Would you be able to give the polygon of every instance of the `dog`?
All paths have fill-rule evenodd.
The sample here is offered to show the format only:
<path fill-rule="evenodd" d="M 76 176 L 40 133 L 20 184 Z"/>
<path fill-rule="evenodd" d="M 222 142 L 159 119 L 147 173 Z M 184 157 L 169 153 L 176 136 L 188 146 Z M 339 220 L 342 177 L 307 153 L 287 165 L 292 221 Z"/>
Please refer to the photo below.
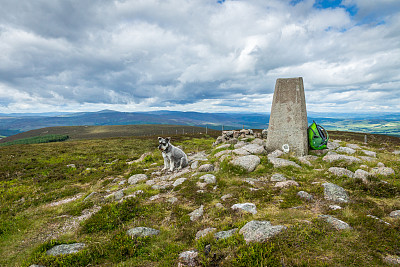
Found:
<path fill-rule="evenodd" d="M 188 161 L 187 156 L 180 148 L 173 146 L 170 142 L 170 137 L 165 138 L 159 137 L 158 136 L 159 145 L 158 147 L 161 152 L 164 159 L 164 166 L 163 170 L 168 170 L 172 171 L 176 168 L 179 170 L 187 166 L 188 165 Z"/>

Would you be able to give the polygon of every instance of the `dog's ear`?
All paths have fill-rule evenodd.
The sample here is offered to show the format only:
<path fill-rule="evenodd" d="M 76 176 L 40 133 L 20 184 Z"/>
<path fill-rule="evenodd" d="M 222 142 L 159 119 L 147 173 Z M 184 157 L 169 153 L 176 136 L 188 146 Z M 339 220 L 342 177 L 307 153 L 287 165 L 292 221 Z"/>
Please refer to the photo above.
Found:
<path fill-rule="evenodd" d="M 171 139 L 172 138 L 168 137 L 166 139 L 167 143 L 169 143 Z"/>
<path fill-rule="evenodd" d="M 162 138 L 163 137 L 158 137 L 158 141 L 160 142 Z"/>

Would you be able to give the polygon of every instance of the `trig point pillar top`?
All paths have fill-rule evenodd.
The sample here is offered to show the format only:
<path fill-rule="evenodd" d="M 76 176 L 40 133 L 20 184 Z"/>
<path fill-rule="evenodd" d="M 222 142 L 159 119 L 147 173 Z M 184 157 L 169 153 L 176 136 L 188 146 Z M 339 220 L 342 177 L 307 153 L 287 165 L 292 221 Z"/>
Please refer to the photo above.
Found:
<path fill-rule="evenodd" d="M 303 156 L 308 154 L 308 140 L 307 129 L 308 127 L 306 105 L 303 82 L 302 76 L 295 78 L 281 78 L 277 79 L 271 109 L 267 139 L 267 149 L 269 153 L 277 149 L 282 150 L 282 147 L 285 143 L 289 145 L 290 152 L 294 152 L 296 156 Z"/>

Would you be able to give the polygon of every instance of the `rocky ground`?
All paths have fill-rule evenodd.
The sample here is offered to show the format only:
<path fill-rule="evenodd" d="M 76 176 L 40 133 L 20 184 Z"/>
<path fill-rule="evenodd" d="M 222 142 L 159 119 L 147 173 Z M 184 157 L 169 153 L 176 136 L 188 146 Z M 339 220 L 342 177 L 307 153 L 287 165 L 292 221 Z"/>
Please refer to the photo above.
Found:
<path fill-rule="evenodd" d="M 140 171 L 140 165 L 157 152 L 147 152 L 136 160 L 127 162 L 129 166 L 135 166 L 135 173 L 128 176 L 106 177 L 88 192 L 46 204 L 48 208 L 63 205 L 73 201 L 92 202 L 93 206 L 85 210 L 78 216 L 69 216 L 59 219 L 57 228 L 47 235 L 44 241 L 60 238 L 65 233 L 78 232 L 88 219 L 100 212 L 103 206 L 112 203 L 123 203 L 131 199 L 139 199 L 143 205 L 167 205 L 171 212 L 167 212 L 162 220 L 157 222 L 147 222 L 140 225 L 136 222 L 125 225 L 124 231 L 128 237 L 156 238 L 166 232 L 173 236 L 176 223 L 173 210 L 179 207 L 184 213 L 182 218 L 187 218 L 183 226 L 192 229 L 188 234 L 193 245 L 179 252 L 176 260 L 178 266 L 221 265 L 232 263 L 232 251 L 215 250 L 223 240 L 232 240 L 232 238 L 243 238 L 247 245 L 264 244 L 270 240 L 278 240 L 291 233 L 302 237 L 301 226 L 306 228 L 310 225 L 323 225 L 329 229 L 329 235 L 337 235 L 337 238 L 349 238 L 349 245 L 364 234 L 362 229 L 365 219 L 370 224 L 382 224 L 385 231 L 398 229 L 400 216 L 400 202 L 397 188 L 399 175 L 400 151 L 396 150 L 390 151 L 370 146 L 361 142 L 352 143 L 339 140 L 331 140 L 326 150 L 310 151 L 310 155 L 296 158 L 290 151 L 286 152 L 278 150 L 267 153 L 262 133 L 255 135 L 250 131 L 227 131 L 206 151 L 188 151 L 189 166 L 173 172 L 163 172 L 161 159 L 148 165 Z M 377 248 L 370 262 L 378 262 L 383 265 L 400 264 L 399 246 L 385 244 L 387 251 Z M 55 256 L 73 254 L 86 249 L 85 241 L 67 244 L 59 244 L 48 249 L 45 254 Z M 279 264 L 290 266 L 302 263 L 294 259 L 280 257 Z M 329 256 L 325 259 L 328 264 L 334 264 L 339 255 Z M 317 266 L 321 261 L 314 263 L 309 259 L 303 261 Z M 387 192 L 392 192 L 391 196 L 379 195 Z M 346 266 L 339 262 L 337 266 Z M 364 205 L 373 207 L 365 209 Z"/>

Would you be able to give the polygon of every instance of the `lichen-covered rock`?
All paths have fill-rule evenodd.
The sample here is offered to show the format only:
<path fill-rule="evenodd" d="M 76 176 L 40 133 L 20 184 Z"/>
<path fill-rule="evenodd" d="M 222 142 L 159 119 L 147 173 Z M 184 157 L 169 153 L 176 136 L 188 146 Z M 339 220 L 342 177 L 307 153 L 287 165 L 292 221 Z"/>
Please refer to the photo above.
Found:
<path fill-rule="evenodd" d="M 198 169 L 199 172 L 210 172 L 214 171 L 214 165 L 212 164 L 203 164 L 205 165 L 201 165 Z"/>
<path fill-rule="evenodd" d="M 188 178 L 179 178 L 171 185 L 174 187 L 176 187 L 184 183 L 187 179 Z"/>
<path fill-rule="evenodd" d="M 76 253 L 80 251 L 86 247 L 86 244 L 82 243 L 75 243 L 71 244 L 65 244 L 57 245 L 52 248 L 45 253 L 48 255 L 50 255 L 55 256 L 69 254 Z"/>
<path fill-rule="evenodd" d="M 285 188 L 293 186 L 299 186 L 299 185 L 296 181 L 292 180 L 289 180 L 285 181 L 277 182 L 274 187 L 277 188 Z"/>
<path fill-rule="evenodd" d="M 120 190 L 114 193 L 114 200 L 118 201 L 122 199 L 124 196 L 124 191 L 122 190 Z"/>
<path fill-rule="evenodd" d="M 232 145 L 230 144 L 225 144 L 221 145 L 215 148 L 215 150 L 221 149 L 228 148 Z"/>
<path fill-rule="evenodd" d="M 390 217 L 395 218 L 400 218 L 400 210 L 394 210 L 396 211 L 392 211 L 389 215 Z"/>
<path fill-rule="evenodd" d="M 354 177 L 354 173 L 349 170 L 348 170 L 344 168 L 336 167 L 332 167 L 328 169 L 328 171 L 336 176 L 340 177 L 345 176 L 350 177 L 348 178 L 352 178 Z"/>
<path fill-rule="evenodd" d="M 286 181 L 286 177 L 282 174 L 277 173 L 273 174 L 270 180 L 272 182 L 279 182 Z"/>
<path fill-rule="evenodd" d="M 142 181 L 147 180 L 147 178 L 148 178 L 146 174 L 136 174 L 129 177 L 128 182 L 130 184 L 135 184 Z"/>
<path fill-rule="evenodd" d="M 342 230 L 351 229 L 351 227 L 347 223 L 336 218 L 332 216 L 328 215 L 319 215 L 318 217 L 322 219 L 333 226 L 336 230 Z"/>
<path fill-rule="evenodd" d="M 331 163 L 335 161 L 338 161 L 343 160 L 350 164 L 356 162 L 361 162 L 361 160 L 353 156 L 350 156 L 338 154 L 334 152 L 328 152 L 328 154 L 323 157 L 323 161 L 329 162 Z"/>
<path fill-rule="evenodd" d="M 297 193 L 297 197 L 298 196 L 303 199 L 307 201 L 313 201 L 313 196 L 310 194 L 304 191 L 300 191 Z"/>
<path fill-rule="evenodd" d="M 214 175 L 210 174 L 206 174 L 202 176 L 199 179 L 204 181 L 206 184 L 215 184 L 216 182 L 216 177 Z"/>
<path fill-rule="evenodd" d="M 324 188 L 324 198 L 331 201 L 342 203 L 346 203 L 349 201 L 349 197 L 346 191 L 341 187 L 337 185 L 330 183 L 325 183 L 323 184 Z"/>
<path fill-rule="evenodd" d="M 254 171 L 256 167 L 260 164 L 260 159 L 258 156 L 254 155 L 249 155 L 245 156 L 239 157 L 231 161 L 231 165 L 232 164 L 236 166 L 239 166 L 250 172 Z"/>
<path fill-rule="evenodd" d="M 354 178 L 357 179 L 361 179 L 364 183 L 368 183 L 368 177 L 372 175 L 370 173 L 366 171 L 361 169 L 357 169 L 354 174 Z"/>
<path fill-rule="evenodd" d="M 312 166 L 312 163 L 309 161 L 313 161 L 319 158 L 316 156 L 310 155 L 306 155 L 308 156 L 303 156 L 298 158 L 301 163 L 304 164 L 309 165 L 307 166 Z"/>
<path fill-rule="evenodd" d="M 232 206 L 231 209 L 236 210 L 240 210 L 252 213 L 252 214 L 256 214 L 257 212 L 256 205 L 252 203 L 237 203 Z"/>
<path fill-rule="evenodd" d="M 226 231 L 221 231 L 214 234 L 214 237 L 216 240 L 229 238 L 230 237 L 237 232 L 238 228 L 236 228 Z"/>
<path fill-rule="evenodd" d="M 330 150 L 334 150 L 338 148 L 339 146 L 340 148 L 340 144 L 337 142 L 331 141 L 329 140 L 327 144 L 327 148 Z"/>
<path fill-rule="evenodd" d="M 301 166 L 296 163 L 292 161 L 280 158 L 270 157 L 268 157 L 268 159 L 274 166 L 276 168 L 284 167 L 289 166 L 293 166 L 299 168 L 301 168 Z"/>
<path fill-rule="evenodd" d="M 198 252 L 193 250 L 189 251 L 187 251 L 180 253 L 178 267 L 190 266 L 191 267 L 198 266 Z"/>
<path fill-rule="evenodd" d="M 232 150 L 225 150 L 221 151 L 215 154 L 214 157 L 218 158 L 222 156 L 223 155 L 231 154 L 232 152 Z"/>
<path fill-rule="evenodd" d="M 223 195 L 221 198 L 221 200 L 226 201 L 227 199 L 232 197 L 234 195 L 230 194 L 225 194 L 227 195 Z"/>
<path fill-rule="evenodd" d="M 380 175 L 385 176 L 394 175 L 395 173 L 393 169 L 389 167 L 376 167 L 371 170 L 371 175 L 376 176 L 376 175 Z"/>
<path fill-rule="evenodd" d="M 273 236 L 279 233 L 283 230 L 287 228 L 286 227 L 282 225 L 278 225 L 274 226 L 268 221 L 260 221 L 254 220 L 249 222 L 240 229 L 239 233 L 242 234 L 246 242 L 246 243 L 253 242 L 264 242 Z"/>
<path fill-rule="evenodd" d="M 135 228 L 130 229 L 127 231 L 127 235 L 134 237 L 145 237 L 157 235 L 161 232 L 160 231 L 152 228 L 146 227 L 137 227 Z"/>
<path fill-rule="evenodd" d="M 396 255 L 392 255 L 388 254 L 389 255 L 386 255 L 383 259 L 384 262 L 393 266 L 400 266 L 400 257 Z"/>
<path fill-rule="evenodd" d="M 356 150 L 362 149 L 361 148 L 359 145 L 355 144 L 346 144 L 346 147 Z"/>
<path fill-rule="evenodd" d="M 268 158 L 273 157 L 275 157 L 276 158 L 281 156 L 285 153 L 282 151 L 277 149 L 277 150 L 274 151 L 268 154 Z"/>
<path fill-rule="evenodd" d="M 217 229 L 215 228 L 206 228 L 202 230 L 201 230 L 196 233 L 195 240 L 197 240 L 201 238 L 202 237 L 206 236 L 207 234 L 216 232 Z"/>
<path fill-rule="evenodd" d="M 204 206 L 202 205 L 201 204 L 200 208 L 199 208 L 195 210 L 189 214 L 190 218 L 191 221 L 195 221 L 199 219 L 203 216 L 204 210 Z"/>
<path fill-rule="evenodd" d="M 371 151 L 367 150 L 362 150 L 362 152 L 366 155 L 370 157 L 372 157 L 376 158 L 376 152 Z"/>
<path fill-rule="evenodd" d="M 357 151 L 353 149 L 348 147 L 340 147 L 335 150 L 338 152 L 350 154 L 353 154 Z"/>
<path fill-rule="evenodd" d="M 265 151 L 264 147 L 261 145 L 253 144 L 249 144 L 244 146 L 240 149 L 243 149 L 247 151 L 251 154 L 263 154 Z"/>

